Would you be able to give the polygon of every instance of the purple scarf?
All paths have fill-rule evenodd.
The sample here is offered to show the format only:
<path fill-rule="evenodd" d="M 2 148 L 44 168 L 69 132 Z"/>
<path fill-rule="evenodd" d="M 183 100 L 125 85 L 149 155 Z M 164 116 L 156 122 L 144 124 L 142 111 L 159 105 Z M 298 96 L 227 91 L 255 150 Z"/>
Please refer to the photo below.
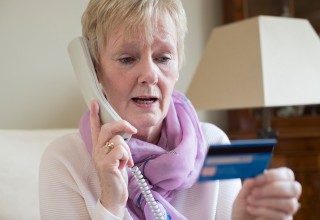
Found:
<path fill-rule="evenodd" d="M 163 123 L 161 133 L 160 139 L 157 145 L 146 142 L 133 138 L 128 142 L 135 165 L 138 166 L 146 180 L 150 185 L 151 191 L 156 200 L 163 211 L 174 220 L 186 219 L 183 215 L 178 212 L 170 203 L 176 191 L 189 188 L 196 182 L 202 165 L 207 148 L 197 115 L 193 107 L 187 98 L 181 93 L 174 91 L 172 97 L 168 113 Z M 153 219 L 153 214 L 141 194 L 138 184 L 128 169 L 129 185 L 128 184 L 129 197 L 127 207 L 133 219 L 144 219 L 149 220 Z M 89 113 L 87 113 L 81 118 L 80 125 L 80 132 L 90 154 L 92 150 L 92 148 Z"/>

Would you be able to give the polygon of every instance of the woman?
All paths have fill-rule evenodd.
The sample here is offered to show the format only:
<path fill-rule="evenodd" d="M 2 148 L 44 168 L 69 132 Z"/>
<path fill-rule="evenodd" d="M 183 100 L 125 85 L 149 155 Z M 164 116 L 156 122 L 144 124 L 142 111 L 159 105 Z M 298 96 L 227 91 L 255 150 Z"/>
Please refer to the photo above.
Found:
<path fill-rule="evenodd" d="M 99 118 L 99 107 L 96 101 L 92 102 L 90 113 L 83 116 L 80 125 L 80 133 L 68 135 L 57 140 L 50 145 L 43 156 L 40 172 L 40 199 L 41 215 L 43 219 L 153 219 L 153 213 L 143 197 L 136 181 L 127 167 L 138 166 L 145 176 L 164 219 L 290 219 L 299 207 L 298 199 L 301 192 L 301 185 L 294 180 L 293 172 L 286 168 L 270 170 L 253 179 L 246 180 L 241 188 L 240 180 L 214 181 L 201 184 L 196 182 L 209 143 L 227 143 L 228 139 L 222 131 L 213 125 L 200 123 L 192 106 L 184 96 L 173 89 L 179 75 L 179 71 L 183 62 L 184 40 L 186 32 L 186 17 L 180 0 L 91 0 L 82 18 L 83 34 L 88 40 L 95 67 L 106 98 L 123 120 L 102 124 Z M 127 144 L 121 136 L 122 133 L 132 134 L 132 138 Z"/>

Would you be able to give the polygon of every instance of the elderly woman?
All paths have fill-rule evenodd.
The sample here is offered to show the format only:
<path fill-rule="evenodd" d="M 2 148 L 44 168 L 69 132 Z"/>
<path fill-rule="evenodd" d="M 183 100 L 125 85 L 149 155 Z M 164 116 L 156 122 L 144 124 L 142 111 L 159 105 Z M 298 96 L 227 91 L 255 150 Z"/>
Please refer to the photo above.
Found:
<path fill-rule="evenodd" d="M 67 135 L 53 142 L 43 155 L 40 172 L 40 198 L 41 218 L 46 219 L 154 219 L 153 213 L 142 195 L 137 183 L 128 168 L 134 165 L 139 167 L 147 181 L 163 219 L 223 219 L 291 219 L 293 214 L 298 210 L 301 187 L 294 179 L 293 172 L 286 168 L 270 170 L 255 178 L 246 180 L 241 187 L 241 180 L 215 181 L 199 184 L 197 179 L 209 144 L 225 143 L 229 141 L 225 134 L 212 124 L 200 123 L 190 102 L 181 94 L 173 90 L 184 58 L 184 40 L 187 29 L 185 13 L 180 0 L 91 0 L 82 17 L 83 34 L 88 40 L 91 54 L 105 97 L 123 120 L 102 124 L 99 118 L 99 107 L 96 101 L 92 102 L 90 113 L 84 114 L 81 120 L 79 133 Z M 125 132 L 133 137 L 126 143 L 121 136 Z"/>

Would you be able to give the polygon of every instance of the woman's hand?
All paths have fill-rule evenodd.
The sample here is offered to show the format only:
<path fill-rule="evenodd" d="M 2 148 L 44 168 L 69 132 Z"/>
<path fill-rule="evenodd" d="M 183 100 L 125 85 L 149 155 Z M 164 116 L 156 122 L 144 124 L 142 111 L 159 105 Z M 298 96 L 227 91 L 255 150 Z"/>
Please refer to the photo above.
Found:
<path fill-rule="evenodd" d="M 93 159 L 99 178 L 101 189 L 101 196 L 100 200 L 103 206 L 116 216 L 123 217 L 126 204 L 128 197 L 128 191 L 127 187 L 128 183 L 128 178 L 126 170 L 126 165 L 130 167 L 134 165 L 130 150 L 127 144 L 120 135 L 122 133 L 134 134 L 138 131 L 126 121 L 116 121 L 101 125 L 99 114 L 99 106 L 96 101 L 91 101 L 90 120 L 93 146 L 92 155 Z M 106 146 L 107 143 L 113 143 L 114 147 L 112 150 Z"/>
<path fill-rule="evenodd" d="M 298 210 L 300 206 L 298 200 L 301 194 L 302 189 L 300 184 L 295 179 L 293 171 L 287 168 L 278 168 L 276 169 L 271 169 L 253 179 L 248 179 L 244 181 L 243 186 L 234 202 L 232 214 L 232 219 L 237 220 L 249 220 L 253 219 L 262 220 L 266 219 L 279 220 L 287 220 L 292 219 L 292 217 Z"/>

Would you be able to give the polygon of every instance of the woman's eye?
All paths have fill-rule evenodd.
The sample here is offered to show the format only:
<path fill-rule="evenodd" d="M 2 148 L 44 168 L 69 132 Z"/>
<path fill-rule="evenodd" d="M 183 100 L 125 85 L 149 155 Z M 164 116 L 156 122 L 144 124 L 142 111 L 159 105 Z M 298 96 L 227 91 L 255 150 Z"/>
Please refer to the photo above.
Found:
<path fill-rule="evenodd" d="M 119 61 L 122 63 L 126 64 L 130 63 L 134 61 L 134 58 L 130 57 L 122 57 L 124 58 L 120 58 Z"/>
<path fill-rule="evenodd" d="M 162 57 L 159 57 L 157 60 L 161 63 L 166 63 L 170 61 L 171 59 L 168 57 L 164 57 L 166 56 Z"/>

